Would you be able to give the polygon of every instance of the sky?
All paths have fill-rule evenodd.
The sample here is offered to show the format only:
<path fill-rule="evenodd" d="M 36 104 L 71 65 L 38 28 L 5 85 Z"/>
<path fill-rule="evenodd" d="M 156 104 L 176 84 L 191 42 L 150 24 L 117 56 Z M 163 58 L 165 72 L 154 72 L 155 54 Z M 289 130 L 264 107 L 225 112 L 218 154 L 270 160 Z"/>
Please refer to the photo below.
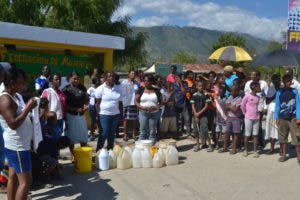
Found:
<path fill-rule="evenodd" d="M 192 26 L 215 30 L 245 33 L 265 39 L 269 40 L 282 41 L 281 32 L 287 30 L 288 4 L 288 0 L 212 0 L 208 1 L 202 0 L 123 0 L 122 4 L 114 14 L 113 19 L 116 19 L 127 15 L 131 17 L 131 26 L 137 26 L 146 27 L 163 25 L 188 26 Z"/>

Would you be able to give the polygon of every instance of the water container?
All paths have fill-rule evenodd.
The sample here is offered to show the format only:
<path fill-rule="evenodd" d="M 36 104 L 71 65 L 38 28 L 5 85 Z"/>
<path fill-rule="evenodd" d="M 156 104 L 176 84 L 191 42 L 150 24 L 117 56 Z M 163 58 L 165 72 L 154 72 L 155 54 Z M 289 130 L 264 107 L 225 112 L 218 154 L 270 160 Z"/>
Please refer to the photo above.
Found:
<path fill-rule="evenodd" d="M 164 163 L 162 158 L 161 157 L 159 153 L 155 153 L 153 160 L 153 167 L 155 168 L 159 168 L 163 167 Z"/>
<path fill-rule="evenodd" d="M 109 168 L 112 169 L 117 168 L 117 157 L 113 150 L 109 150 L 108 155 L 109 153 Z"/>
<path fill-rule="evenodd" d="M 129 152 L 123 149 L 121 149 L 117 158 L 117 168 L 120 169 L 128 169 L 132 167 L 132 159 Z"/>
<path fill-rule="evenodd" d="M 128 150 L 128 154 L 129 152 L 132 157 L 132 149 L 128 146 L 124 147 L 124 148 L 127 152 Z"/>
<path fill-rule="evenodd" d="M 78 147 L 80 148 L 75 148 L 73 151 L 74 155 L 75 167 L 75 172 L 80 173 L 87 173 L 91 171 L 92 169 L 92 148 L 90 147 Z"/>
<path fill-rule="evenodd" d="M 156 146 L 152 146 L 151 148 L 150 146 L 150 153 L 152 158 L 154 158 L 154 156 L 158 149 Z"/>
<path fill-rule="evenodd" d="M 178 159 L 179 155 L 179 154 L 175 146 L 171 145 L 169 146 L 168 147 L 166 153 L 166 165 L 177 165 L 179 161 Z"/>
<path fill-rule="evenodd" d="M 164 165 L 166 160 L 166 155 L 164 151 L 164 149 L 160 148 L 159 148 L 157 153 L 159 154 L 163 162 Z"/>
<path fill-rule="evenodd" d="M 143 149 L 136 147 L 133 152 L 132 155 L 132 164 L 133 168 L 141 168 L 142 166 L 142 153 Z"/>
<path fill-rule="evenodd" d="M 109 168 L 109 155 L 107 149 L 103 148 L 100 150 L 99 159 L 99 166 L 100 170 L 108 170 Z"/>
<path fill-rule="evenodd" d="M 116 144 L 113 149 L 114 152 L 117 157 L 118 157 L 119 154 L 122 149 L 123 148 L 119 147 L 121 146 Z"/>
<path fill-rule="evenodd" d="M 95 167 L 98 169 L 100 169 L 99 163 L 99 159 L 100 151 L 102 150 L 98 150 L 95 156 Z"/>
<path fill-rule="evenodd" d="M 152 166 L 152 159 L 149 148 L 148 149 L 147 147 L 143 149 L 142 154 L 142 164 L 143 168 L 151 168 Z"/>

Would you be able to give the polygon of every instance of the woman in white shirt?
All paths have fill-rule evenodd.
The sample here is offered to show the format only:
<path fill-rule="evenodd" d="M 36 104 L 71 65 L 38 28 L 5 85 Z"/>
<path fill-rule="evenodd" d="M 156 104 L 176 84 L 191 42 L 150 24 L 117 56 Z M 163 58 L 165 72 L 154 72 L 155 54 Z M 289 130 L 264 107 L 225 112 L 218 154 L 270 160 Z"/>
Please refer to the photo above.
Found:
<path fill-rule="evenodd" d="M 160 91 L 154 88 L 153 85 L 155 85 L 155 81 L 153 75 L 149 75 L 145 77 L 145 87 L 140 89 L 137 93 L 135 97 L 135 104 L 139 109 L 140 136 L 138 140 L 144 140 L 148 139 L 152 141 L 152 145 L 154 145 L 156 141 L 157 124 L 159 120 L 160 116 L 160 112 L 161 102 L 162 100 Z"/>
<path fill-rule="evenodd" d="M 24 89 L 24 79 L 21 70 L 15 67 L 12 67 L 6 71 L 4 83 L 5 89 L 0 95 L 0 123 L 4 130 L 3 137 L 4 137 L 5 155 L 8 161 L 9 171 L 9 175 L 7 187 L 7 193 L 8 199 L 26 199 L 30 186 L 32 178 L 31 177 L 31 156 L 30 152 L 33 135 L 33 127 L 30 119 L 28 115 L 31 110 L 36 106 L 35 100 L 31 99 L 27 102 L 26 106 L 23 108 L 21 104 L 21 100 L 17 97 L 16 93 L 21 93 Z"/>
<path fill-rule="evenodd" d="M 106 81 L 96 89 L 95 93 L 96 103 L 96 108 L 98 112 L 99 116 L 98 116 L 100 124 L 100 134 L 98 138 L 97 150 L 102 149 L 106 139 L 107 141 L 107 149 L 112 149 L 114 145 L 115 136 L 117 129 L 120 117 L 120 110 L 122 110 L 122 98 L 120 85 L 115 85 L 115 76 L 114 72 L 106 72 Z"/>

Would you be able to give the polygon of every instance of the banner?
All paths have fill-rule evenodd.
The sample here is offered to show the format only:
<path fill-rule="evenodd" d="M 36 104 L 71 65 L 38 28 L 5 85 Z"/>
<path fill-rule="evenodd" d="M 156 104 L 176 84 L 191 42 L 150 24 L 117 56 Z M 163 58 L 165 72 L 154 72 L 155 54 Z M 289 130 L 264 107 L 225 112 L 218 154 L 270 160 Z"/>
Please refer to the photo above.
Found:
<path fill-rule="evenodd" d="M 287 49 L 292 50 L 300 51 L 299 33 L 300 29 L 300 0 L 289 0 L 288 13 L 288 26 Z"/>

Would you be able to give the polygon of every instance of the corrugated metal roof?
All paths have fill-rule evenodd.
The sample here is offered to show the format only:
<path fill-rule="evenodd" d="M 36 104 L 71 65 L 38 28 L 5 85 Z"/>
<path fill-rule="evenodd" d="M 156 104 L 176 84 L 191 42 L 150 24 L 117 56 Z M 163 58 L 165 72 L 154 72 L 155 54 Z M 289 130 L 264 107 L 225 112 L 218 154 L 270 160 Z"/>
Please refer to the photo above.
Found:
<path fill-rule="evenodd" d="M 12 39 L 32 41 L 63 44 L 100 48 L 117 49 L 125 49 L 125 39 L 121 37 L 100 34 L 96 34 L 80 32 L 49 28 L 40 27 L 23 25 L 14 23 L 0 22 L 0 38 L 7 38 Z"/>
<path fill-rule="evenodd" d="M 197 73 L 207 73 L 211 71 L 213 71 L 217 73 L 223 73 L 224 71 L 222 66 L 217 64 L 183 64 L 184 71 L 190 70 Z"/>

